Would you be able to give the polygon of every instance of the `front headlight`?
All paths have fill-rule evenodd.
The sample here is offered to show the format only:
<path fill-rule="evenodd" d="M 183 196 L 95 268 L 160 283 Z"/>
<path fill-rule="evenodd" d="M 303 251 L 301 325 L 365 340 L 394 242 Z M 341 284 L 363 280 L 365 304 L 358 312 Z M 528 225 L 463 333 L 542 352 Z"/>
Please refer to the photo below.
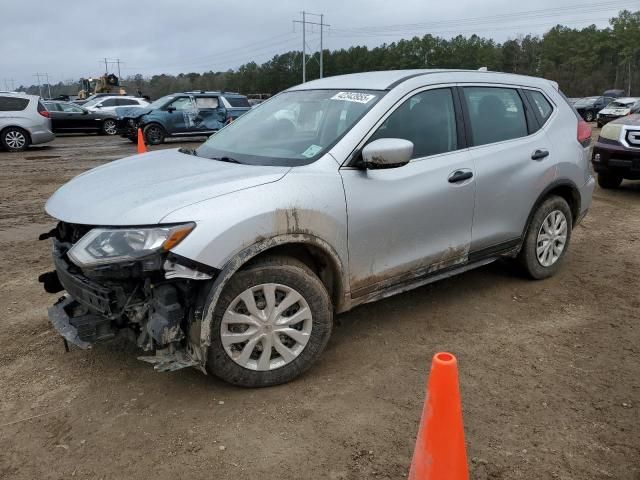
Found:
<path fill-rule="evenodd" d="M 165 252 L 179 244 L 195 227 L 194 222 L 175 226 L 143 228 L 120 228 L 116 229 L 100 228 L 92 229 L 85 235 L 69 250 L 68 255 L 73 262 L 80 267 L 92 267 L 105 264 L 137 260 L 156 253 Z"/>
<path fill-rule="evenodd" d="M 600 133 L 600 137 L 609 140 L 618 141 L 621 133 L 622 125 L 617 124 L 607 123 L 602 129 Z"/>

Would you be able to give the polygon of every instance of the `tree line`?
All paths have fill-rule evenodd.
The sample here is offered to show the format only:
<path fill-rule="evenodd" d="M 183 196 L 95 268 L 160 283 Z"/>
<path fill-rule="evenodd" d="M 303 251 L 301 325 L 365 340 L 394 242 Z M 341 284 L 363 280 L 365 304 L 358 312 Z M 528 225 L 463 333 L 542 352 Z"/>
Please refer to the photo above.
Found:
<path fill-rule="evenodd" d="M 593 25 L 579 29 L 558 25 L 552 28 L 541 37 L 528 35 L 500 43 L 474 34 L 468 37 L 460 35 L 447 39 L 429 34 L 373 47 L 359 46 L 323 52 L 324 75 L 329 76 L 375 70 L 430 68 L 476 69 L 484 66 L 490 70 L 544 77 L 556 81 L 567 96 L 578 97 L 601 94 L 606 89 L 617 88 L 627 90 L 630 86 L 632 94 L 640 96 L 640 76 L 637 72 L 640 55 L 640 12 L 622 11 L 609 21 L 609 27 L 600 29 Z M 130 93 L 140 91 L 154 99 L 169 93 L 192 90 L 224 90 L 245 93 L 275 93 L 302 82 L 302 51 L 290 51 L 276 56 L 264 63 L 249 62 L 234 70 L 173 75 L 162 74 L 146 78 L 138 74 L 122 80 Z M 77 93 L 77 85 L 60 84 L 52 86 L 52 95 Z M 319 78 L 318 62 L 310 61 L 307 66 L 307 79 Z M 20 88 L 33 94 L 38 92 L 38 86 Z"/>

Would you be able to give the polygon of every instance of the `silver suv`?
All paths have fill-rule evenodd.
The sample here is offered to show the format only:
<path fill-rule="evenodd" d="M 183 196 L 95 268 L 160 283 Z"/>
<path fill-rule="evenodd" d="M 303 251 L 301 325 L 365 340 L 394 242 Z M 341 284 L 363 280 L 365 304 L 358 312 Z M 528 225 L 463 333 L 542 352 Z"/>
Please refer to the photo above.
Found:
<path fill-rule="evenodd" d="M 55 137 L 51 129 L 51 121 L 49 117 L 49 113 L 38 96 L 19 93 L 0 93 L 0 146 L 9 151 L 23 151 L 30 145 L 46 143 L 52 141 Z"/>
<path fill-rule="evenodd" d="M 510 256 L 533 278 L 541 279 L 557 273 L 568 248 L 573 228 L 588 211 L 595 183 L 588 169 L 590 130 L 550 80 L 478 71 L 416 70 L 365 73 L 327 78 L 296 86 L 269 99 L 224 128 L 195 150 L 161 150 L 120 160 L 84 173 L 59 189 L 47 202 L 46 211 L 60 223 L 40 238 L 53 238 L 55 271 L 40 276 L 47 292 L 68 291 L 49 311 L 50 320 L 65 339 L 84 348 L 124 330 L 131 332 L 159 371 L 193 366 L 241 386 L 267 386 L 292 380 L 310 367 L 320 356 L 332 332 L 334 314 Z"/>

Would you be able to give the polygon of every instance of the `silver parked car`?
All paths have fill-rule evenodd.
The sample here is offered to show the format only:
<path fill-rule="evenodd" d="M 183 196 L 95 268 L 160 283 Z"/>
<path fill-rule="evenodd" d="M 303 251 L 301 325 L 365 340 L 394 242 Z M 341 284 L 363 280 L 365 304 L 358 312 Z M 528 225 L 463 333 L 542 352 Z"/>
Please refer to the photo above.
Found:
<path fill-rule="evenodd" d="M 155 364 L 160 371 L 194 366 L 241 386 L 267 386 L 292 380 L 310 367 L 320 356 L 332 332 L 334 314 L 507 257 L 515 257 L 530 276 L 538 280 L 557 273 L 569 246 L 572 230 L 590 207 L 594 183 L 589 168 L 590 130 L 551 81 L 523 76 L 473 71 L 419 70 L 363 73 L 327 78 L 298 85 L 262 103 L 211 137 L 194 151 L 173 149 L 142 154 L 101 166 L 77 177 L 58 190 L 46 203 L 46 211 L 60 223 L 41 238 L 53 238 L 55 271 L 40 276 L 47 292 L 68 291 L 48 312 L 52 323 L 65 339 L 83 348 L 127 330 L 134 333 L 139 347 L 153 354 L 140 358 Z"/>
<path fill-rule="evenodd" d="M 52 141 L 55 137 L 52 131 L 49 113 L 38 96 L 19 93 L 0 93 L 0 146 L 9 151 L 23 151 L 30 145 L 46 143 Z"/>

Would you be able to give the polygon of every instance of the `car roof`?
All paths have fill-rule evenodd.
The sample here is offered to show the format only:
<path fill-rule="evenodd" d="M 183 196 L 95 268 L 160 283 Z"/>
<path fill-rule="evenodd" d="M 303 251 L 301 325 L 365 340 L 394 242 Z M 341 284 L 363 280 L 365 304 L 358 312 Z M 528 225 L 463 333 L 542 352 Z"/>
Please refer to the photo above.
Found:
<path fill-rule="evenodd" d="M 417 77 L 425 76 L 425 84 L 434 83 L 462 81 L 476 81 L 480 82 L 524 84 L 534 86 L 547 86 L 552 85 L 557 86 L 554 82 L 541 78 L 498 72 L 471 70 L 434 69 L 416 69 L 414 70 L 395 70 L 364 72 L 330 77 L 311 81 L 293 87 L 288 90 L 330 89 L 390 90 L 407 80 Z"/>
<path fill-rule="evenodd" d="M 27 98 L 32 100 L 41 98 L 37 95 L 28 94 L 21 92 L 1 92 L 0 94 L 4 96 L 12 96 L 16 97 Z"/>

